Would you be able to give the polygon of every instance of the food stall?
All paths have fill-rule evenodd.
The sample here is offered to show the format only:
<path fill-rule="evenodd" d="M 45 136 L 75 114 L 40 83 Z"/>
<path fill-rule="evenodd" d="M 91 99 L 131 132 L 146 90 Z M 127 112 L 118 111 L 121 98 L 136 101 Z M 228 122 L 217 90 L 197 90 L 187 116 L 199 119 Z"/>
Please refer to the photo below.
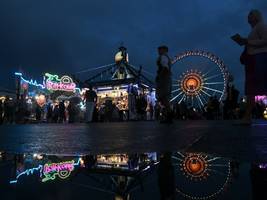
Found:
<path fill-rule="evenodd" d="M 135 100 L 136 96 L 141 95 L 145 95 L 153 93 L 154 95 L 152 95 L 155 99 L 155 94 L 154 83 L 150 79 L 142 74 L 142 67 L 138 68 L 130 64 L 129 63 L 129 57 L 125 47 L 120 47 L 115 56 L 115 63 L 109 66 L 102 71 L 96 74 L 94 74 L 85 81 L 85 85 L 93 87 L 97 93 L 98 99 L 97 103 L 97 107 L 100 111 L 107 103 L 111 104 L 121 111 L 128 114 L 127 119 L 131 119 L 131 117 L 135 111 Z"/>

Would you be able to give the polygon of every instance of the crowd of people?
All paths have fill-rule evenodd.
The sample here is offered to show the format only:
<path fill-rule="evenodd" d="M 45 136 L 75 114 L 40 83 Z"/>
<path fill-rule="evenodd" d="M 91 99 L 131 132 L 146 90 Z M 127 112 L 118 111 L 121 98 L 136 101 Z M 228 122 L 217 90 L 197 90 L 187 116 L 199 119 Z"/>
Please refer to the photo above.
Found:
<path fill-rule="evenodd" d="M 161 120 L 162 116 L 160 103 L 156 101 L 152 101 L 149 94 L 139 94 L 134 97 L 134 111 L 130 113 L 128 110 L 120 110 L 118 106 L 109 99 L 102 105 L 97 105 L 97 95 L 92 92 L 88 92 L 84 99 L 85 105 L 85 109 L 81 109 L 81 103 L 61 100 L 56 103 L 49 101 L 42 106 L 35 102 L 28 104 L 22 95 L 18 100 L 14 100 L 7 96 L 6 96 L 5 101 L 0 101 L 0 124 L 27 123 L 39 123 L 43 122 L 50 123 L 64 123 L 87 122 L 114 122 L 132 120 L 138 121 L 153 120 Z M 179 104 L 172 104 L 170 108 L 172 119 L 181 120 L 201 120 L 205 119 L 209 120 L 234 119 L 241 119 L 245 113 L 247 105 L 245 98 L 239 98 L 239 91 L 232 86 L 228 88 L 228 94 L 225 100 L 221 102 L 218 100 L 216 96 L 211 96 L 206 104 L 201 108 L 196 108 L 183 101 Z M 263 118 L 263 113 L 266 107 L 266 106 L 262 100 L 256 103 L 252 112 L 254 118 Z"/>
<path fill-rule="evenodd" d="M 66 107 L 64 100 L 57 103 L 53 103 L 50 101 L 43 105 L 39 105 L 36 101 L 32 101 L 30 104 L 27 100 L 22 94 L 16 101 L 8 96 L 6 96 L 4 101 L 0 101 L 0 124 L 26 123 L 35 122 L 42 122 L 44 121 L 50 123 L 63 123 L 68 121 L 70 123 L 74 122 L 80 111 L 77 105 L 70 101 Z"/>

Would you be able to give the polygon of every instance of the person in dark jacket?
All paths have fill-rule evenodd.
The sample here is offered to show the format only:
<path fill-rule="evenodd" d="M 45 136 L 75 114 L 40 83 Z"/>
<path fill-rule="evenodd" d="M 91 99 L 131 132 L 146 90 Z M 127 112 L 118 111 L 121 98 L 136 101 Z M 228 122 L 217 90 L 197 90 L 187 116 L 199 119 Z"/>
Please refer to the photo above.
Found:
<path fill-rule="evenodd" d="M 97 99 L 97 93 L 94 91 L 92 86 L 89 86 L 89 90 L 87 90 L 85 94 L 86 108 L 86 114 L 85 116 L 86 120 L 84 121 L 88 122 L 92 122 L 93 118 L 93 113 L 96 105 Z"/>
<path fill-rule="evenodd" d="M 72 102 L 70 102 L 69 106 L 67 108 L 69 116 L 69 121 L 67 122 L 71 123 L 74 123 L 75 121 L 75 104 Z"/>
<path fill-rule="evenodd" d="M 163 154 L 160 160 L 160 162 L 158 172 L 158 183 L 160 191 L 161 198 L 159 199 L 164 200 L 175 200 L 176 191 L 175 190 L 175 179 L 174 168 L 172 164 L 171 152 L 167 152 Z"/>
<path fill-rule="evenodd" d="M 36 112 L 36 119 L 39 123 L 41 120 L 41 115 L 42 111 L 41 113 L 41 107 L 37 104 L 35 112 Z"/>
<path fill-rule="evenodd" d="M 52 119 L 53 123 L 58 123 L 59 117 L 59 105 L 55 105 L 54 110 L 53 108 Z"/>
<path fill-rule="evenodd" d="M 46 118 L 48 123 L 51 123 L 52 122 L 53 112 L 52 106 L 51 103 L 48 103 L 47 108 L 47 114 Z"/>
<path fill-rule="evenodd" d="M 166 46 L 159 46 L 158 49 L 159 56 L 157 62 L 158 67 L 156 79 L 156 96 L 160 106 L 161 106 L 161 111 L 163 118 L 161 122 L 166 123 L 171 123 L 172 121 L 172 116 L 170 103 L 171 91 L 172 84 L 171 69 L 171 60 L 169 56 L 168 55 L 168 47 Z"/>
<path fill-rule="evenodd" d="M 3 122 L 3 103 L 1 99 L 0 101 L 0 124 L 4 123 Z"/>
<path fill-rule="evenodd" d="M 65 106 L 64 101 L 61 101 L 59 104 L 59 123 L 63 123 L 66 121 L 66 117 L 65 108 L 66 110 Z"/>

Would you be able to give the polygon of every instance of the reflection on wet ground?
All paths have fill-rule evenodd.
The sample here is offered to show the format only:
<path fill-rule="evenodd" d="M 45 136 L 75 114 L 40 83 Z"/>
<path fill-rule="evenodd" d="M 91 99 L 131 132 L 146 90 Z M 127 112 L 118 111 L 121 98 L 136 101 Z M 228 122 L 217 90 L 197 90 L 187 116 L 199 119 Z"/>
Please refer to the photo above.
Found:
<path fill-rule="evenodd" d="M 169 152 L 161 153 L 153 152 L 138 154 L 116 154 L 94 155 L 80 155 L 72 156 L 52 155 L 30 154 L 12 154 L 5 152 L 0 152 L 0 183 L 1 199 L 39 199 L 43 200 L 50 199 L 105 199 L 127 200 L 142 199 L 193 199 L 197 200 L 206 199 L 225 199 L 229 200 L 234 199 L 266 199 L 267 195 L 266 189 L 267 183 L 267 163 L 244 163 L 237 160 L 214 156 L 200 153 L 186 152 Z"/>

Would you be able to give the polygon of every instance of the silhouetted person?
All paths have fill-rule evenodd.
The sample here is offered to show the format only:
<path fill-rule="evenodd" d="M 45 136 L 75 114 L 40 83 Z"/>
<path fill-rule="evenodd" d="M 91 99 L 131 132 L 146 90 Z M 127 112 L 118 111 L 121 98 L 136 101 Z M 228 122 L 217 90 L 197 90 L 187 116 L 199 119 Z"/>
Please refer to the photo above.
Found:
<path fill-rule="evenodd" d="M 144 120 L 146 115 L 146 112 L 147 102 L 144 96 L 145 95 L 141 95 L 141 94 L 137 97 L 136 102 L 136 106 L 137 118 L 140 120 Z"/>
<path fill-rule="evenodd" d="M 136 97 L 138 92 L 136 88 L 136 87 L 133 86 L 133 84 L 130 84 L 128 87 L 128 101 L 129 117 L 128 115 L 129 120 L 135 120 L 136 118 L 136 105 L 135 107 L 136 101 Z"/>
<path fill-rule="evenodd" d="M 218 119 L 219 118 L 220 110 L 220 103 L 216 95 L 215 97 L 214 95 L 212 103 L 213 107 L 213 117 L 214 119 Z"/>
<path fill-rule="evenodd" d="M 3 122 L 3 113 L 4 113 L 2 100 L 0 100 L 0 124 L 4 123 Z"/>
<path fill-rule="evenodd" d="M 179 105 L 179 109 L 181 117 L 180 115 L 180 119 L 185 120 L 188 118 L 188 109 L 186 104 L 185 101 L 182 101 Z"/>
<path fill-rule="evenodd" d="M 214 109 L 213 100 L 213 96 L 210 96 L 207 103 L 207 110 L 206 108 L 207 112 L 207 119 L 209 120 L 213 120 L 214 118 L 213 113 Z"/>
<path fill-rule="evenodd" d="M 41 113 L 41 107 L 37 104 L 35 112 L 36 112 L 36 119 L 39 123 L 41 120 L 41 115 L 42 111 Z"/>
<path fill-rule="evenodd" d="M 74 123 L 75 121 L 75 106 L 73 102 L 70 102 L 69 106 L 67 108 L 69 115 L 69 123 Z"/>
<path fill-rule="evenodd" d="M 53 115 L 53 111 L 51 103 L 48 103 L 47 106 L 47 114 L 46 118 L 48 123 L 52 122 Z"/>
<path fill-rule="evenodd" d="M 165 123 L 166 122 L 172 122 L 172 116 L 170 104 L 171 90 L 172 83 L 171 72 L 171 60 L 168 55 L 168 47 L 166 46 L 159 46 L 158 49 L 159 56 L 157 61 L 158 71 L 157 69 L 156 84 L 156 93 L 157 99 L 161 107 L 161 111 L 163 118 L 161 122 Z"/>
<path fill-rule="evenodd" d="M 264 24 L 262 14 L 257 10 L 252 10 L 248 16 L 248 22 L 252 29 L 250 33 L 247 38 L 243 38 L 238 34 L 233 37 L 236 42 L 240 45 L 246 47 L 240 58 L 241 63 L 245 65 L 245 80 L 246 78 L 245 87 L 245 93 L 247 97 L 247 109 L 243 119 L 245 124 L 251 124 L 251 114 L 255 101 L 255 95 L 267 95 L 267 78 L 266 80 L 267 74 L 267 25 Z"/>
<path fill-rule="evenodd" d="M 65 108 L 66 110 L 65 106 L 64 101 L 61 101 L 59 104 L 59 123 L 62 123 L 66 121 L 66 117 Z"/>
<path fill-rule="evenodd" d="M 97 163 L 97 159 L 96 156 L 91 155 L 87 155 L 83 157 L 85 168 L 90 169 L 93 167 L 95 167 L 96 163 Z"/>
<path fill-rule="evenodd" d="M 112 101 L 111 99 L 107 99 L 105 102 L 104 113 L 104 121 L 107 122 L 111 122 L 112 120 L 112 115 L 114 107 L 113 106 Z"/>
<path fill-rule="evenodd" d="M 13 104 L 12 100 L 10 100 L 9 96 L 6 96 L 4 103 L 4 121 L 8 123 L 13 123 L 14 112 L 15 108 L 14 103 Z"/>
<path fill-rule="evenodd" d="M 252 194 L 253 200 L 260 200 L 267 199 L 267 192 L 266 188 L 267 182 L 267 171 L 266 167 L 261 168 L 260 166 L 256 164 L 252 164 L 251 167 L 250 174 L 252 189 Z"/>
<path fill-rule="evenodd" d="M 86 110 L 85 121 L 88 122 L 92 122 L 94 109 L 95 107 L 95 105 L 97 101 L 97 95 L 95 91 L 93 90 L 92 86 L 89 86 L 89 90 L 86 91 L 85 96 L 86 106 Z"/>
<path fill-rule="evenodd" d="M 161 196 L 161 200 L 174 200 L 176 191 L 175 190 L 175 180 L 174 167 L 173 167 L 171 159 L 172 155 L 170 152 L 166 152 L 168 153 L 164 153 L 162 157 L 160 158 L 160 162 L 158 170 L 158 183 L 160 191 Z"/>
<path fill-rule="evenodd" d="M 153 120 L 154 118 L 154 113 L 155 99 L 153 97 L 152 92 L 153 92 L 151 89 L 150 91 L 147 95 L 146 99 L 147 103 L 146 112 L 146 120 Z"/>
<path fill-rule="evenodd" d="M 238 160 L 232 160 L 230 163 L 231 170 L 232 172 L 232 176 L 234 179 L 238 179 L 239 177 L 240 163 Z"/>
<path fill-rule="evenodd" d="M 59 117 L 59 105 L 55 105 L 54 110 L 53 108 L 52 120 L 54 123 L 58 123 Z"/>
<path fill-rule="evenodd" d="M 133 155 L 129 155 L 128 165 L 129 169 L 133 170 L 134 169 L 138 166 L 139 158 L 138 154 L 131 154 Z"/>
<path fill-rule="evenodd" d="M 24 95 L 20 95 L 20 97 L 17 101 L 16 106 L 16 122 L 19 123 L 23 123 L 25 120 L 25 116 L 26 110 L 25 105 L 26 107 L 25 103 L 26 104 L 24 97 Z"/>
<path fill-rule="evenodd" d="M 115 191 L 115 195 L 114 200 L 130 200 L 131 198 L 131 197 L 128 190 L 128 181 L 129 177 L 125 176 L 116 176 L 114 179 L 116 183 Z"/>
<path fill-rule="evenodd" d="M 224 114 L 223 118 L 226 119 L 231 119 L 235 118 L 234 114 L 235 110 L 238 106 L 238 102 L 239 92 L 234 86 L 235 85 L 228 85 L 226 91 L 227 89 L 227 96 L 225 101 L 224 102 Z"/>
<path fill-rule="evenodd" d="M 266 108 L 265 104 L 261 101 L 257 101 L 259 102 L 256 102 L 254 107 L 252 111 L 252 114 L 253 118 L 257 119 L 261 119 L 263 117 L 263 113 Z"/>

